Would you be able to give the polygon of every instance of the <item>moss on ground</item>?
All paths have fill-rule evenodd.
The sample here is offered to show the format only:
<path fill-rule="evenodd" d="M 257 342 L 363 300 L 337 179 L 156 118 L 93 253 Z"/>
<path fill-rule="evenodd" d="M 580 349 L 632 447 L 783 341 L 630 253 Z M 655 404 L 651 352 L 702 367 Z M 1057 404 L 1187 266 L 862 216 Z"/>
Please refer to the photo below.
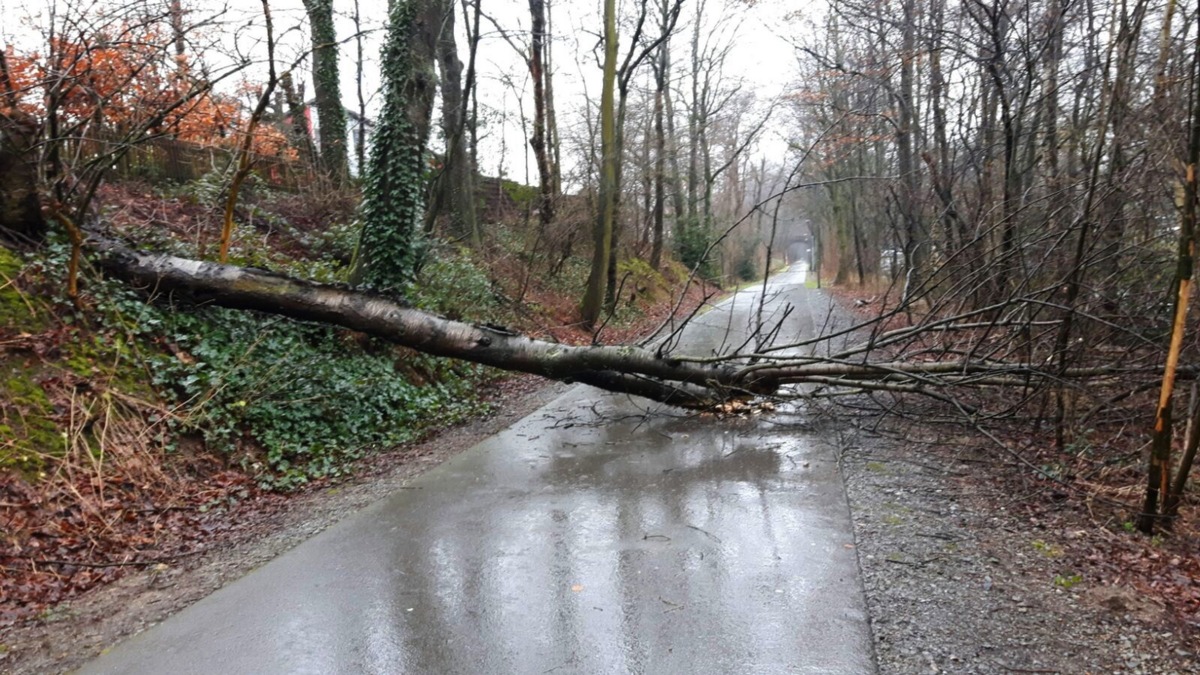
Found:
<path fill-rule="evenodd" d="M 0 358 L 0 469 L 14 469 L 31 476 L 42 470 L 46 456 L 63 453 L 66 442 L 53 419 L 55 409 L 40 382 L 40 366 L 32 362 L 14 358 Z M 38 333 L 46 329 L 47 321 L 38 311 L 34 300 L 19 284 L 26 264 L 18 254 L 4 247 L 0 247 L 0 334 L 14 335 Z"/>
<path fill-rule="evenodd" d="M 55 409 L 38 379 L 38 368 L 11 359 L 0 362 L 0 389 L 4 395 L 0 399 L 0 458 L 0 469 L 14 469 L 31 476 L 44 469 L 46 457 L 64 454 L 66 446 L 65 439 L 54 419 Z"/>
<path fill-rule="evenodd" d="M 17 254 L 0 245 L 0 331 L 36 332 L 45 328 L 45 320 L 39 314 L 30 299 L 21 289 L 18 282 L 25 264 Z"/>

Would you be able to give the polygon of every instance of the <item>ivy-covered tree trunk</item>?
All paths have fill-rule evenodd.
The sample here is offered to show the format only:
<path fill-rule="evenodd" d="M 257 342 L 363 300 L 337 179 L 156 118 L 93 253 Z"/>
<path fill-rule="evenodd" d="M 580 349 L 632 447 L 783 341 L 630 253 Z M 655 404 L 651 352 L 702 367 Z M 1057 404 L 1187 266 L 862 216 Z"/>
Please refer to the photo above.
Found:
<path fill-rule="evenodd" d="M 333 21 L 332 0 L 304 0 L 304 5 L 309 19 L 313 50 L 314 98 L 319 124 L 318 138 L 321 164 L 326 174 L 336 181 L 343 181 L 348 178 L 348 152 L 346 142 L 346 117 L 340 94 L 340 79 L 338 63 L 338 45 Z"/>
<path fill-rule="evenodd" d="M 356 283 L 380 290 L 399 291 L 411 278 L 418 255 L 420 228 L 425 209 L 424 175 L 426 167 L 424 155 L 429 133 L 437 81 L 434 71 L 434 56 L 440 21 L 435 2 L 427 0 L 396 0 L 392 6 L 388 36 L 382 55 L 382 67 L 384 100 L 364 177 L 361 235 L 352 279 Z"/>
<path fill-rule="evenodd" d="M 298 88 L 292 77 L 291 72 L 287 71 L 280 76 L 280 86 L 283 91 L 287 114 L 290 119 L 289 132 L 291 142 L 298 149 L 301 159 L 308 163 L 313 163 L 316 155 L 316 151 L 306 117 L 306 105 L 304 101 L 303 82 Z"/>

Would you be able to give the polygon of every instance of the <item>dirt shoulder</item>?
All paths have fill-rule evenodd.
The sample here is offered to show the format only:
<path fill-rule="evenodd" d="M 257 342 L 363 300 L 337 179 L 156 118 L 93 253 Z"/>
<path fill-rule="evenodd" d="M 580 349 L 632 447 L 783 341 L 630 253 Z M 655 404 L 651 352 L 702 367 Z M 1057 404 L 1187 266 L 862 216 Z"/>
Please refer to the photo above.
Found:
<path fill-rule="evenodd" d="M 1126 535 L 1111 532 L 1091 519 L 1085 507 L 1069 504 L 1050 490 L 1024 490 L 1019 468 L 969 442 L 953 445 L 945 438 L 923 437 L 906 429 L 904 434 L 849 432 L 841 442 L 841 459 L 853 518 L 880 673 L 1199 673 L 1198 627 L 1119 576 L 1106 577 L 1087 561 L 1091 558 L 1112 556 Z M 1175 556 L 1181 565 L 1187 550 L 1173 551 L 1159 543 L 1162 555 Z M 1173 542 L 1171 546 L 1187 548 L 1187 542 Z"/>
<path fill-rule="evenodd" d="M 112 645 L 159 622 L 368 505 L 403 487 L 407 482 L 528 415 L 563 389 L 563 385 L 549 385 L 543 380 L 530 376 L 505 381 L 489 396 L 494 406 L 490 415 L 447 429 L 422 441 L 400 447 L 364 460 L 352 477 L 324 487 L 285 497 L 277 495 L 240 503 L 218 516 L 239 525 L 224 536 L 214 537 L 199 554 L 149 568 L 128 572 L 115 582 L 57 606 L 37 620 L 13 626 L 0 633 L 0 673 L 46 673 L 72 670 Z"/>

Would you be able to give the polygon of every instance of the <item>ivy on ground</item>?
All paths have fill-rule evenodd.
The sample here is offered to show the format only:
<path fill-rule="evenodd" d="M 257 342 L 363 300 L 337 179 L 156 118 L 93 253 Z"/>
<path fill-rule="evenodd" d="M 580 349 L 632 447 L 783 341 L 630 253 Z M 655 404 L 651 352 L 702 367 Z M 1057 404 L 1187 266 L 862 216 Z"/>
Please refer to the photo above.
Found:
<path fill-rule="evenodd" d="M 261 448 L 267 465 L 261 482 L 271 487 L 290 489 L 310 479 L 341 475 L 349 462 L 370 449 L 409 441 L 433 425 L 451 423 L 479 411 L 481 404 L 474 392 L 481 371 L 473 366 L 450 364 L 328 327 L 221 308 L 206 308 L 167 316 L 166 325 L 181 356 L 158 358 L 154 368 L 156 382 L 191 410 L 181 430 L 201 433 L 209 447 L 235 453 L 248 444 Z M 256 455 L 244 455 L 244 461 L 259 462 Z"/>
<path fill-rule="evenodd" d="M 241 464 L 266 487 L 289 490 L 312 479 L 340 475 L 349 469 L 349 463 L 373 449 L 409 441 L 433 427 L 455 422 L 482 410 L 477 384 L 485 377 L 483 368 L 432 358 L 341 329 L 250 312 L 206 306 L 152 304 L 119 281 L 90 278 L 85 286 L 86 311 L 77 309 L 64 298 L 29 294 L 10 284 L 0 292 L 0 306 L 11 309 L 0 324 L 20 330 L 46 330 L 53 348 L 37 348 L 48 362 L 33 368 L 0 357 L 0 431 L 20 438 L 0 445 L 0 466 L 15 466 L 36 477 L 39 455 L 61 452 L 63 434 L 38 379 L 58 372 L 86 380 L 97 377 L 124 393 L 169 402 L 171 437 L 202 437 L 207 447 Z M 0 268 L 10 280 L 21 277 L 23 287 L 43 292 L 60 287 L 69 250 L 65 242 L 53 240 L 26 264 L 0 247 Z M 449 275 L 476 279 L 471 300 L 476 311 L 489 305 L 487 279 L 468 257 L 448 256 L 427 266 L 439 288 L 434 292 L 415 286 L 413 300 L 453 312 L 452 295 L 440 287 Z M 34 321 L 29 308 L 52 304 L 62 327 L 52 330 Z"/>

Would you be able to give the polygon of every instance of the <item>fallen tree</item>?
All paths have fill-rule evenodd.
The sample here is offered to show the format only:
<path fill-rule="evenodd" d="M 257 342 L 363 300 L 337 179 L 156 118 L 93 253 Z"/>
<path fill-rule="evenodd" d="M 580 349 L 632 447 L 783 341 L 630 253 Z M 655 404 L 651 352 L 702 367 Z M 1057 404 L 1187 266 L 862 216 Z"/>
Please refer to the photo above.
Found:
<path fill-rule="evenodd" d="M 182 294 L 197 302 L 257 311 L 341 326 L 431 355 L 460 359 L 506 370 L 530 373 L 565 382 L 577 382 L 687 408 L 704 408 L 735 398 L 784 395 L 783 386 L 801 384 L 927 395 L 941 400 L 947 387 L 980 386 L 1026 386 L 1051 379 L 1112 378 L 1146 371 L 1142 368 L 1109 366 L 1048 370 L 1031 363 L 984 360 L 893 361 L 869 362 L 869 352 L 911 332 L 911 328 L 871 337 L 866 343 L 825 356 L 795 356 L 792 349 L 832 337 L 824 336 L 759 352 L 712 357 L 677 355 L 668 351 L 669 339 L 654 346 L 573 346 L 533 339 L 502 327 L 458 322 L 416 309 L 386 295 L 337 285 L 322 284 L 262 270 L 136 251 L 110 240 L 92 240 L 100 253 L 96 261 L 107 274 L 127 280 L 150 295 Z M 979 324 L 944 324 L 928 331 L 977 328 Z"/>
<path fill-rule="evenodd" d="M 704 407 L 733 394 L 770 393 L 777 385 L 761 377 L 746 379 L 736 365 L 685 362 L 652 350 L 631 346 L 574 346 L 535 340 L 501 327 L 457 322 L 416 309 L 386 295 L 334 285 L 316 283 L 267 271 L 158 254 L 138 252 L 111 241 L 99 241 L 97 264 L 109 275 L 127 280 L 149 294 L 182 293 L 195 301 L 238 309 L 256 310 L 307 321 L 328 322 L 432 355 L 460 359 L 507 370 L 531 373 L 559 381 L 587 383 L 607 390 L 629 393 L 685 407 Z"/>

